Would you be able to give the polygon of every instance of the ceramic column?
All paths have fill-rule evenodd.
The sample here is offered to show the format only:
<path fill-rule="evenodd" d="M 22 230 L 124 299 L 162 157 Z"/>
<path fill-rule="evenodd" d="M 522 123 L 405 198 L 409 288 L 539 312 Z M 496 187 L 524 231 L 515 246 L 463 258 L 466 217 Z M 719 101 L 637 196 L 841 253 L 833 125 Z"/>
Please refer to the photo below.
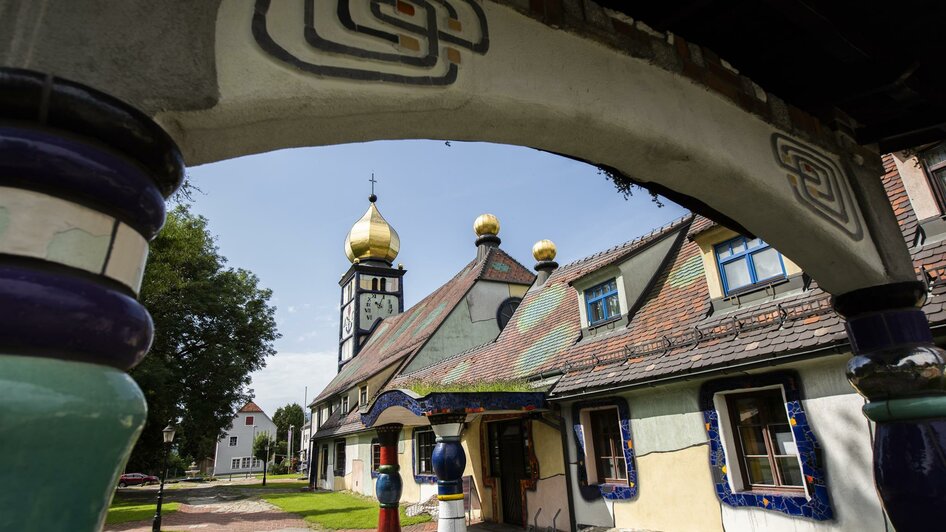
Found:
<path fill-rule="evenodd" d="M 376 495 L 380 503 L 378 532 L 395 532 L 400 531 L 399 514 L 399 504 L 402 491 L 402 482 L 399 474 L 398 455 L 397 450 L 402 424 L 387 424 L 376 428 L 380 446 L 380 462 L 376 484 Z"/>
<path fill-rule="evenodd" d="M 0 422 L 2 426 L 0 484 L 0 530 L 100 530 L 115 485 L 146 419 L 145 397 L 127 373 L 149 350 L 153 329 L 149 314 L 136 300 L 150 241 L 157 233 L 165 219 L 164 199 L 177 187 L 183 175 L 182 158 L 168 135 L 145 115 L 108 96 L 75 83 L 24 70 L 0 69 Z"/>
<path fill-rule="evenodd" d="M 438 532 L 466 532 L 466 524 L 464 508 L 462 477 L 466 464 L 466 457 L 460 441 L 460 436 L 464 427 L 465 414 L 430 415 L 430 422 L 437 439 L 432 454 L 432 465 L 438 480 L 438 498 L 439 502 L 438 525 Z"/>
<path fill-rule="evenodd" d="M 900 531 L 927 530 L 942 519 L 942 509 L 946 499 L 946 367 L 946 352 L 934 345 L 927 319 L 920 307 L 925 300 L 926 290 L 922 282 L 894 284 L 869 288 L 838 296 L 835 300 L 835 309 L 847 319 L 847 328 L 854 354 L 848 366 L 848 378 L 859 393 L 870 401 L 864 408 L 865 415 L 877 424 L 874 442 L 874 475 L 877 488 L 885 509 L 895 528 Z"/>

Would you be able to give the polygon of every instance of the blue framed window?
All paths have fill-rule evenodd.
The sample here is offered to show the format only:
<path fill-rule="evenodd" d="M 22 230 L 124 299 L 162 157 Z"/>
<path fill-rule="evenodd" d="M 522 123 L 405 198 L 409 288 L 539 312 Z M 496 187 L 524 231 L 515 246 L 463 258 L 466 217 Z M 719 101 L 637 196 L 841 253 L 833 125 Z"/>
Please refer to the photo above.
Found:
<path fill-rule="evenodd" d="M 750 239 L 740 236 L 715 246 L 715 253 L 723 285 L 723 289 L 726 295 L 739 290 L 772 280 L 785 277 L 785 270 L 781 254 L 767 243 L 759 238 Z"/>
<path fill-rule="evenodd" d="M 589 324 L 594 325 L 614 318 L 621 315 L 616 279 L 610 279 L 610 280 L 593 287 L 585 291 L 585 299 Z"/>

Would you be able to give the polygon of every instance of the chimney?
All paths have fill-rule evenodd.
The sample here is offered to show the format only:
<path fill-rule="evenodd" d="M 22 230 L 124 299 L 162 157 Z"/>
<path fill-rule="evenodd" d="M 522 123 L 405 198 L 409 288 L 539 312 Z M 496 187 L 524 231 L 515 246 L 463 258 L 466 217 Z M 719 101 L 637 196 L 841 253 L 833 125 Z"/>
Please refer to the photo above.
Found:
<path fill-rule="evenodd" d="M 501 241 L 498 235 L 500 228 L 500 224 L 498 218 L 491 214 L 486 213 L 481 215 L 474 221 L 473 228 L 477 238 L 475 242 L 477 249 L 477 262 L 481 261 L 485 259 L 491 249 L 499 246 Z"/>
<path fill-rule="evenodd" d="M 537 262 L 533 268 L 538 272 L 534 286 L 538 287 L 543 286 L 554 270 L 558 269 L 558 263 L 554 262 L 557 253 L 557 249 L 554 243 L 546 238 L 537 242 L 532 248 L 533 256 Z"/>

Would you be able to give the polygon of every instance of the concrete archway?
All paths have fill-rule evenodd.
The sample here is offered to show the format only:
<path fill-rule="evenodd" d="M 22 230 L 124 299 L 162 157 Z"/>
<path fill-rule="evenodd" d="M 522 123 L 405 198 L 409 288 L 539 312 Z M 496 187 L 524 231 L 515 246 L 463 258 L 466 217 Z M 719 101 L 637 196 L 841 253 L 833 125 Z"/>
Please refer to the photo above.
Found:
<path fill-rule="evenodd" d="M 834 294 L 897 281 L 915 281 L 913 269 L 876 176 L 880 174 L 877 154 L 858 147 L 734 72 L 723 60 L 700 60 L 715 82 L 695 82 L 693 47 L 614 14 L 586 15 L 586 25 L 565 31 L 544 24 L 516 9 L 518 2 L 458 0 L 351 2 L 243 0 L 160 9 L 146 2 L 133 2 L 116 11 L 76 1 L 50 10 L 22 7 L 19 21 L 0 38 L 12 44 L 6 64 L 49 72 L 105 89 L 148 112 L 172 134 L 191 165 L 280 148 L 385 139 L 434 138 L 487 141 L 528 146 L 606 166 L 661 191 L 671 191 L 732 220 L 773 243 Z M 65 50 L 69 42 L 82 39 L 83 50 Z M 89 32 L 104 22 L 116 32 Z"/>
<path fill-rule="evenodd" d="M 96 480 L 92 491 L 107 493 L 142 425 L 145 405 L 140 391 L 123 372 L 143 356 L 150 341 L 150 319 L 133 297 L 150 238 L 163 219 L 163 209 L 142 209 L 140 192 L 159 202 L 182 171 L 175 142 L 191 165 L 280 148 L 385 139 L 434 138 L 487 141 L 534 147 L 601 165 L 730 220 L 771 242 L 837 297 L 835 308 L 845 317 L 854 352 L 848 378 L 870 402 L 864 412 L 878 423 L 878 486 L 893 520 L 928 522 L 946 490 L 944 469 L 921 468 L 901 457 L 942 454 L 945 443 L 928 435 L 946 432 L 946 352 L 935 346 L 920 303 L 925 297 L 881 185 L 878 152 L 857 145 L 841 123 L 824 124 L 742 76 L 717 55 L 587 0 L 334 0 L 130 1 L 118 3 L 60 0 L 6 6 L 0 19 L 1 67 L 26 68 L 34 72 L 0 72 L 0 104 L 10 156 L 1 161 L 14 191 L 0 197 L 20 218 L 16 242 L 0 248 L 6 270 L 0 272 L 0 303 L 18 309 L 0 328 L 1 372 L 17 400 L 4 410 L 32 428 L 0 445 L 5 456 L 34 456 L 33 446 L 49 445 L 60 418 L 71 420 L 78 434 L 84 418 L 101 420 L 101 439 L 70 450 Z M 53 259 L 43 238 L 55 241 L 76 219 L 95 232 L 95 255 L 86 263 L 89 246 Z M 92 530 L 103 520 L 102 507 L 75 499 L 70 508 Z M 22 520 L 31 510 L 10 498 L 0 499 L 0 514 Z M 76 398 L 71 415 L 56 409 L 66 391 Z M 112 319 L 84 328 L 65 309 L 85 320 Z M 58 80 L 72 79 L 116 98 Z M 51 524 L 68 515 L 43 512 Z M 56 496 L 35 497 L 35 509 Z"/>

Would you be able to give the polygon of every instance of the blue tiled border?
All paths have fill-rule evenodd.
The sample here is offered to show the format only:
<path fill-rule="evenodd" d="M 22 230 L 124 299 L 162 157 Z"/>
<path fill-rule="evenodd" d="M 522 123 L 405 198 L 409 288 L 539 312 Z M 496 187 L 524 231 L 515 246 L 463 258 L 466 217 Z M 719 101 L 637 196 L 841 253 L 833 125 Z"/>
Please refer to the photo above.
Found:
<path fill-rule="evenodd" d="M 400 406 L 419 416 L 452 412 L 485 412 L 499 410 L 516 410 L 529 411 L 546 407 L 545 394 L 541 392 L 487 392 L 465 393 L 431 393 L 423 397 L 413 397 L 401 390 L 390 390 L 379 395 L 368 411 L 361 415 L 362 423 L 367 427 L 373 426 L 382 412 L 388 408 Z"/>
<path fill-rule="evenodd" d="M 612 500 L 629 500 L 635 498 L 638 492 L 638 483 L 634 450 L 630 424 L 629 410 L 626 400 L 622 398 L 608 398 L 575 403 L 572 407 L 573 432 L 579 454 L 577 461 L 579 491 L 583 499 L 590 501 L 603 497 Z M 617 407 L 624 446 L 624 451 L 627 467 L 628 484 L 588 484 L 584 455 L 584 446 L 583 429 L 580 419 L 581 410 L 606 406 Z"/>
<path fill-rule="evenodd" d="M 824 468 L 821 458 L 821 448 L 809 425 L 801 403 L 800 380 L 798 374 L 792 371 L 779 371 L 757 375 L 747 375 L 710 381 L 702 385 L 700 393 L 700 403 L 710 444 L 710 464 L 717 495 L 722 502 L 733 507 L 756 507 L 795 516 L 819 520 L 829 520 L 834 518 L 826 484 Z M 802 465 L 802 471 L 810 498 L 803 495 L 793 496 L 778 494 L 733 493 L 728 482 L 725 454 L 720 437 L 719 421 L 713 398 L 717 392 L 764 387 L 780 384 L 784 391 L 789 418 Z"/>

